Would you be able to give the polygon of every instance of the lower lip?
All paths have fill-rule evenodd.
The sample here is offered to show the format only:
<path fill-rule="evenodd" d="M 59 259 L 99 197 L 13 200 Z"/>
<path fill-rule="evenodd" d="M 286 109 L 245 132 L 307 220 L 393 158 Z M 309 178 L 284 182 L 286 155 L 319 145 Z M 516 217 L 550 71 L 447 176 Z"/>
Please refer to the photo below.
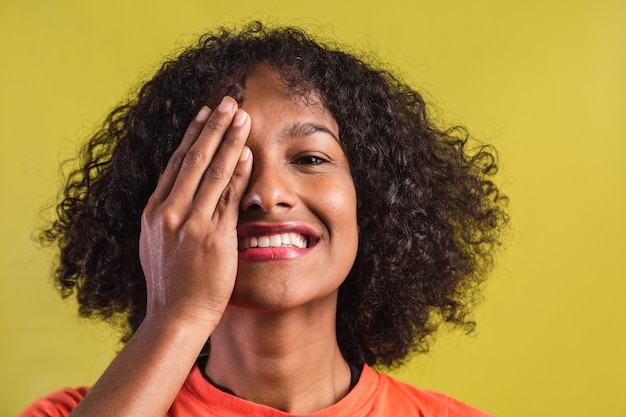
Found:
<path fill-rule="evenodd" d="M 304 249 L 292 247 L 269 247 L 267 248 L 254 248 L 243 250 L 239 252 L 239 259 L 245 261 L 251 261 L 256 262 L 278 260 L 287 260 L 297 258 L 306 254 L 312 249 L 310 247 Z"/>

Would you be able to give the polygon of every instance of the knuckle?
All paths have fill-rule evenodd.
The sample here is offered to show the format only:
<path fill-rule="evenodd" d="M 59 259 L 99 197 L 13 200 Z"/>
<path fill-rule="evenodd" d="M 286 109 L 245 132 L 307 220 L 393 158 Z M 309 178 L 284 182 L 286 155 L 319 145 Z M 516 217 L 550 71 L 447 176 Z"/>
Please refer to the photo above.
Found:
<path fill-rule="evenodd" d="M 167 165 L 167 169 L 175 171 L 179 169 L 182 164 L 182 163 L 185 158 L 185 153 L 177 150 L 172 155 L 169 160 Z"/>
<path fill-rule="evenodd" d="M 197 126 L 193 126 L 193 122 L 185 132 L 182 139 L 181 144 L 184 143 L 193 143 L 197 137 L 201 128 Z"/>
<path fill-rule="evenodd" d="M 151 196 L 145 206 L 142 212 L 141 217 L 141 225 L 148 226 L 153 224 L 158 215 L 159 207 L 158 203 L 155 197 Z"/>
<path fill-rule="evenodd" d="M 232 186 L 228 186 L 224 191 L 222 194 L 221 199 L 224 204 L 228 206 L 234 204 L 238 204 L 241 197 L 241 193 L 236 188 Z"/>
<path fill-rule="evenodd" d="M 215 161 L 206 169 L 204 176 L 204 180 L 211 182 L 220 181 L 226 179 L 228 176 L 228 171 L 224 164 Z"/>
<path fill-rule="evenodd" d="M 152 223 L 153 213 L 152 215 L 152 210 L 150 206 L 150 204 L 148 204 L 144 209 L 141 216 L 141 223 L 143 226 L 147 226 Z"/>
<path fill-rule="evenodd" d="M 211 250 L 211 252 L 216 245 L 216 241 L 215 234 L 213 233 L 207 233 L 204 237 L 201 242 L 202 247 L 207 251 Z"/>
<path fill-rule="evenodd" d="M 177 228 L 180 223 L 181 219 L 180 213 L 171 206 L 170 205 L 166 205 L 160 209 L 160 217 L 162 221 L 164 228 L 171 230 Z"/>
<path fill-rule="evenodd" d="M 217 121 L 215 118 L 210 118 L 205 124 L 204 129 L 209 132 L 219 132 L 225 130 L 225 125 L 218 117 Z"/>
<path fill-rule="evenodd" d="M 206 232 L 205 228 L 202 226 L 202 222 L 193 219 L 189 219 L 180 229 L 178 233 L 178 239 L 181 241 L 185 240 L 193 242 L 198 242 L 199 240 L 203 240 L 203 236 Z"/>
<path fill-rule="evenodd" d="M 207 157 L 206 153 L 196 149 L 191 149 L 185 156 L 182 161 L 182 165 L 186 167 L 191 167 L 189 168 L 201 166 L 205 163 Z"/>
<path fill-rule="evenodd" d="M 226 134 L 222 139 L 222 145 L 225 146 L 230 146 L 238 144 L 241 140 L 240 138 L 234 135 L 230 134 Z"/>

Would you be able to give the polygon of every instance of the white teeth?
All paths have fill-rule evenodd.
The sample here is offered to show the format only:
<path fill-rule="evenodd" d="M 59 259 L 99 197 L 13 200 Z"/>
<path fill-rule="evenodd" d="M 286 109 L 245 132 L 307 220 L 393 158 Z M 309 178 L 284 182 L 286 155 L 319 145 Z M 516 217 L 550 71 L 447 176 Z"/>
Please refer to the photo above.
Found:
<path fill-rule="evenodd" d="M 282 240 L 280 235 L 271 235 L 269 238 L 269 246 L 273 247 L 277 247 L 282 245 Z"/>
<path fill-rule="evenodd" d="M 262 248 L 266 248 L 270 246 L 270 241 L 268 236 L 262 236 L 258 238 L 258 247 Z"/>
<path fill-rule="evenodd" d="M 243 238 L 240 245 L 241 249 L 256 248 L 254 247 L 262 248 L 288 246 L 293 246 L 299 248 L 308 248 L 307 238 L 297 233 L 281 233 L 283 234 L 270 235 L 266 236 L 250 237 Z"/>

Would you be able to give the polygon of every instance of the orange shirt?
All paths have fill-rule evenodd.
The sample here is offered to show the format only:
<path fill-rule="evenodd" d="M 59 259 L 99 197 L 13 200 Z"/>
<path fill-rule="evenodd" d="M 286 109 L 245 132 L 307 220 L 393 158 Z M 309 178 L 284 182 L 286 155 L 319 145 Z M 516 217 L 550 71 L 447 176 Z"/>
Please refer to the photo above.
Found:
<path fill-rule="evenodd" d="M 356 386 L 342 399 L 336 404 L 306 416 L 313 417 L 400 417 L 404 416 L 431 417 L 494 417 L 489 414 L 474 408 L 443 394 L 427 390 L 422 390 L 400 382 L 389 376 L 374 371 L 366 365 Z M 288 417 L 293 415 L 263 405 L 252 403 L 217 389 L 204 378 L 197 364 L 192 370 L 168 412 L 166 417 L 185 417 L 208 416 L 231 417 L 251 416 L 262 417 Z M 17 417 L 66 417 L 87 393 L 87 388 L 63 390 L 36 401 L 21 413 Z"/>

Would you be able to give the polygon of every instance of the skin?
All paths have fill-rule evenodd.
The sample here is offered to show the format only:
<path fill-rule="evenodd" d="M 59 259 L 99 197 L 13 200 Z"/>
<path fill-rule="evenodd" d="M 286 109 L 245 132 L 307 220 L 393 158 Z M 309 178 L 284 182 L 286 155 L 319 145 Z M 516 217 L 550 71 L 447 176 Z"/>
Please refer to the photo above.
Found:
<path fill-rule="evenodd" d="M 275 73 L 267 65 L 259 64 L 246 79 L 243 108 L 238 109 L 235 101 L 227 96 L 213 112 L 204 106 L 191 123 L 144 210 L 140 240 L 140 256 L 147 283 L 148 313 L 137 331 L 71 416 L 164 416 L 210 335 L 212 348 L 204 370 L 211 382 L 245 399 L 293 413 L 305 414 L 331 406 L 349 391 L 350 371 L 340 353 L 334 329 L 338 288 L 352 267 L 357 249 L 356 194 L 347 160 L 340 144 L 337 123 L 312 92 L 308 100 L 290 95 Z M 241 249 L 241 237 L 274 234 L 287 231 L 302 233 L 310 241 L 309 248 Z"/>

